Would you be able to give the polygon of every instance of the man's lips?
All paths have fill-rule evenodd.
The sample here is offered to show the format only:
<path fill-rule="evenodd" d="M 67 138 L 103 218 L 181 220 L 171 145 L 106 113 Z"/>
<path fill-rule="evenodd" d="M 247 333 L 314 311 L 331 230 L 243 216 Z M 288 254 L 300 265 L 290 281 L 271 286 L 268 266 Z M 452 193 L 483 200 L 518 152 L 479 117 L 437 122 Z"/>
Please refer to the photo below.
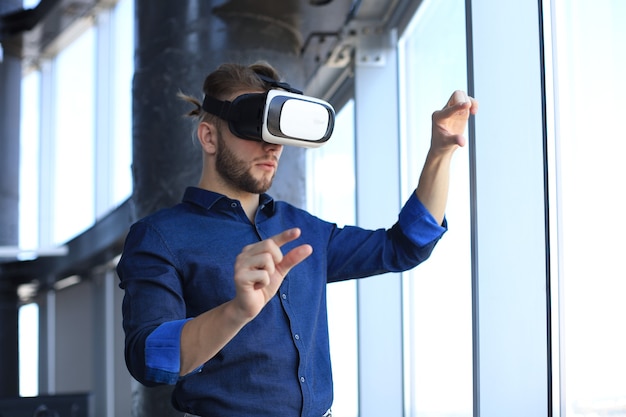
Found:
<path fill-rule="evenodd" d="M 262 168 L 270 170 L 275 170 L 277 166 L 277 162 L 276 161 L 268 160 L 264 160 L 256 163 L 256 165 L 261 167 Z"/>

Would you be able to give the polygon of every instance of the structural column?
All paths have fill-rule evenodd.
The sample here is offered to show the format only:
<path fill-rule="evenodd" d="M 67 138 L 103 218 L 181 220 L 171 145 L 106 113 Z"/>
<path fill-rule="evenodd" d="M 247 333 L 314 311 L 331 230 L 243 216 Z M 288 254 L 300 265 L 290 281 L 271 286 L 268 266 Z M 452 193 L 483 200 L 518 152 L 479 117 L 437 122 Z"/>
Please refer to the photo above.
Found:
<path fill-rule="evenodd" d="M 19 56 L 15 56 L 15 51 L 5 50 L 0 61 L 0 127 L 0 194 L 0 246 L 18 246 L 19 161 L 21 60 Z M 18 368 L 18 348 L 17 344 L 18 336 L 17 328 L 18 308 L 18 300 L 15 285 L 3 279 L 0 269 L 0 339 L 0 367 L 2 374 L 0 381 L 0 397 L 17 396 L 19 391 Z M 18 0 L 3 0 L 0 4 L 0 15 L 17 10 L 22 7 L 22 2 Z"/>
<path fill-rule="evenodd" d="M 247 64 L 260 60 L 267 61 L 277 68 L 293 86 L 303 85 L 303 70 L 299 55 L 300 41 L 294 34 L 295 30 L 288 30 L 289 21 L 273 30 L 267 30 L 268 22 L 263 16 L 263 7 L 273 7 L 262 2 L 255 6 L 259 10 L 249 10 L 253 6 L 248 1 L 246 7 L 237 7 L 237 0 L 216 8 L 222 1 L 198 1 L 161 2 L 157 5 L 151 0 L 136 0 L 136 65 L 133 89 L 133 149 L 134 203 L 139 217 L 163 207 L 178 203 L 186 185 L 195 185 L 199 179 L 201 167 L 201 150 L 193 143 L 190 123 L 181 116 L 190 110 L 189 104 L 176 98 L 179 91 L 202 98 L 202 85 L 205 77 L 221 63 L 229 61 Z M 286 199 L 297 205 L 304 203 L 304 150 L 286 147 L 273 192 L 274 197 Z"/>
<path fill-rule="evenodd" d="M 355 80 L 355 112 L 357 145 L 356 156 L 356 170 L 359 174 L 357 182 L 357 217 L 359 226 L 374 229 L 383 224 L 392 224 L 396 221 L 401 204 L 400 181 L 398 174 L 400 147 L 398 124 L 398 65 L 396 33 L 374 26 L 365 25 L 357 28 L 359 35 L 356 51 Z M 366 417 L 383 415 L 394 416 L 403 416 L 403 392 L 402 381 L 403 365 L 402 342 L 402 287 L 400 274 L 387 274 L 358 281 L 358 311 L 359 363 L 366 365 L 359 365 L 359 416 Z M 381 199 L 379 194 L 370 190 L 384 190 L 385 198 Z M 387 169 L 369 169 L 373 166 L 387 167 Z M 380 145 L 380 139 L 384 138 L 385 146 Z"/>
<path fill-rule="evenodd" d="M 0 278 L 0 335 L 0 367 L 2 375 L 0 379 L 0 398 L 5 397 L 16 397 L 19 393 L 18 338 L 18 302 L 16 294 L 16 289 L 12 284 Z"/>

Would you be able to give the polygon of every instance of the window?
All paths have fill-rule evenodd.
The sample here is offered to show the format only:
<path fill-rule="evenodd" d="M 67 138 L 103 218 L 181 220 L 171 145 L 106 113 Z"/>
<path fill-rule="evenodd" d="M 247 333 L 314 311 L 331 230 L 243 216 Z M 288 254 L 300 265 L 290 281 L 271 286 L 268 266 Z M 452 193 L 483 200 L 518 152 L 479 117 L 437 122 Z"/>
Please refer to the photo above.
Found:
<path fill-rule="evenodd" d="M 52 79 L 54 91 L 51 105 L 55 112 L 52 142 L 52 183 L 41 186 L 51 186 L 51 215 L 48 223 L 42 226 L 51 228 L 52 244 L 62 244 L 74 237 L 92 225 L 95 220 L 95 140 L 95 30 L 90 28 L 60 53 L 55 59 Z"/>
<path fill-rule="evenodd" d="M 74 37 L 50 60 L 41 57 L 37 61 L 40 67 L 27 70 L 22 86 L 23 102 L 21 130 L 20 219 L 20 242 L 27 247 L 60 245 L 91 227 L 95 221 L 128 198 L 132 192 L 131 160 L 132 156 L 132 78 L 134 70 L 133 0 L 121 0 L 111 9 L 100 10 L 94 26 L 91 20 L 75 22 Z M 47 56 L 52 51 L 43 51 Z"/>
<path fill-rule="evenodd" d="M 626 233 L 626 221 L 622 213 L 626 210 L 623 194 L 623 181 L 626 177 L 624 129 L 620 122 L 624 115 L 623 98 L 626 94 L 626 50 L 623 46 L 626 34 L 623 22 L 626 17 L 626 3 L 619 0 L 605 0 L 593 2 L 572 2 L 557 0 L 552 2 L 552 27 L 557 176 L 559 293 L 560 297 L 560 322 L 561 407 L 566 417 L 626 415 L 626 334 L 623 330 L 623 322 L 626 315 L 626 283 L 622 259 L 624 246 L 623 237 Z"/>
<path fill-rule="evenodd" d="M 19 247 L 33 250 L 39 246 L 38 227 L 39 209 L 39 138 L 40 126 L 39 122 L 40 106 L 40 85 L 41 79 L 40 72 L 32 70 L 22 79 L 21 92 L 20 154 L 19 175 L 20 180 L 19 219 Z"/>
<path fill-rule="evenodd" d="M 30 303 L 20 307 L 18 318 L 20 324 L 18 337 L 19 353 L 19 395 L 24 397 L 33 396 L 37 396 L 39 392 L 38 387 L 38 380 L 39 374 L 38 370 L 39 362 L 39 306 L 35 303 Z"/>
<path fill-rule="evenodd" d="M 134 4 L 133 0 L 119 0 L 113 9 L 100 9 L 93 25 L 91 20 L 76 22 L 71 35 L 63 34 L 68 43 L 53 57 L 53 51 L 42 51 L 42 55 L 33 60 L 33 68 L 24 68 L 21 89 L 20 156 L 19 245 L 30 256 L 31 250 L 65 243 L 92 225 L 98 217 L 106 214 L 130 196 L 132 189 L 131 163 L 132 153 L 131 109 L 134 44 L 133 40 Z M 20 308 L 19 322 L 20 394 L 24 396 L 37 395 L 39 384 L 37 370 L 38 350 L 38 305 L 29 302 L 32 295 L 24 285 L 22 297 L 26 304 Z M 39 2 L 35 0 L 24 1 L 24 8 L 34 8 Z"/>
<path fill-rule="evenodd" d="M 454 154 L 449 198 L 446 214 L 450 227 L 429 260 L 406 274 L 403 283 L 405 334 L 405 412 L 407 416 L 459 417 L 472 415 L 472 303 L 470 241 L 468 145 Z M 465 0 L 453 0 L 444 2 L 424 1 L 400 44 L 403 101 L 404 129 L 402 136 L 404 163 L 402 189 L 408 192 L 416 185 L 430 143 L 431 115 L 434 110 L 443 107 L 453 90 L 467 90 L 465 39 Z"/>
<path fill-rule="evenodd" d="M 132 80 L 134 73 L 134 0 L 123 0 L 118 2 L 111 14 L 111 24 L 107 26 L 107 32 L 109 36 L 106 41 L 110 43 L 115 52 L 107 59 L 108 67 L 111 76 L 109 80 L 110 94 L 108 105 L 110 119 L 103 122 L 111 125 L 108 135 L 101 135 L 100 142 L 111 143 L 110 157 L 105 166 L 100 182 L 106 182 L 110 191 L 103 200 L 102 209 L 99 214 L 104 214 L 130 197 L 132 193 L 132 173 L 131 168 L 132 158 Z"/>

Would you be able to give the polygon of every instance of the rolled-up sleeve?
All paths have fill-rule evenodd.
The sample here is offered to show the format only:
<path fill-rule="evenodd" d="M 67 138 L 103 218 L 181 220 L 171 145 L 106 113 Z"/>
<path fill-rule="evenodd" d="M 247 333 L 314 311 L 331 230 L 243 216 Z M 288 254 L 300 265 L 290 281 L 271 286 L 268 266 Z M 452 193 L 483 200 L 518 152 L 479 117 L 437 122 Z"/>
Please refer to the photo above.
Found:
<path fill-rule="evenodd" d="M 442 224 L 439 224 L 413 192 L 411 196 L 407 201 L 400 212 L 398 220 L 399 225 L 404 235 L 418 246 L 426 246 L 439 239 L 447 230 L 447 221 L 444 217 Z"/>
<path fill-rule="evenodd" d="M 156 383 L 171 384 L 175 384 L 179 378 L 180 368 L 180 336 L 183 326 L 189 319 L 183 319 L 164 323 L 158 327 L 146 338 L 145 351 L 146 379 Z"/>
<path fill-rule="evenodd" d="M 127 367 L 134 378 L 145 385 L 174 384 L 178 380 L 180 367 L 180 335 L 183 327 L 187 320 L 185 304 L 182 293 L 182 287 L 175 261 L 158 233 L 148 225 L 139 223 L 132 227 L 127 237 L 123 254 L 117 267 L 121 287 L 125 292 L 122 308 L 125 337 L 125 356 Z"/>
<path fill-rule="evenodd" d="M 441 226 L 413 193 L 401 210 L 397 222 L 389 229 L 368 230 L 353 226 L 334 227 L 331 232 L 327 253 L 328 259 L 326 270 L 328 277 L 328 282 L 332 282 L 376 275 L 388 272 L 400 272 L 408 270 L 418 265 L 429 257 L 438 241 L 447 230 L 447 223 L 444 219 Z"/>

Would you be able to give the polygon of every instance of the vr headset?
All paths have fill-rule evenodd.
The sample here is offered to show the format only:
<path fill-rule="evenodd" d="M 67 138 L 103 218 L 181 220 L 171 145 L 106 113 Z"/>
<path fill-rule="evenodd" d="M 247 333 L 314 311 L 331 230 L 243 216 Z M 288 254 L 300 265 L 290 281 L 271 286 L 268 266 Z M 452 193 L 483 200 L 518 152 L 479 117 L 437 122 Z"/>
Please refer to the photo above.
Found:
<path fill-rule="evenodd" d="M 334 127 L 335 112 L 332 106 L 323 100 L 303 95 L 301 91 L 294 89 L 285 83 L 279 82 L 263 75 L 257 74 L 262 80 L 279 89 L 271 89 L 265 93 L 253 93 L 240 95 L 232 101 L 224 101 L 205 95 L 202 105 L 203 110 L 215 115 L 228 122 L 229 129 L 235 135 L 243 139 L 266 142 L 275 144 L 314 148 L 321 146 L 330 138 Z"/>

